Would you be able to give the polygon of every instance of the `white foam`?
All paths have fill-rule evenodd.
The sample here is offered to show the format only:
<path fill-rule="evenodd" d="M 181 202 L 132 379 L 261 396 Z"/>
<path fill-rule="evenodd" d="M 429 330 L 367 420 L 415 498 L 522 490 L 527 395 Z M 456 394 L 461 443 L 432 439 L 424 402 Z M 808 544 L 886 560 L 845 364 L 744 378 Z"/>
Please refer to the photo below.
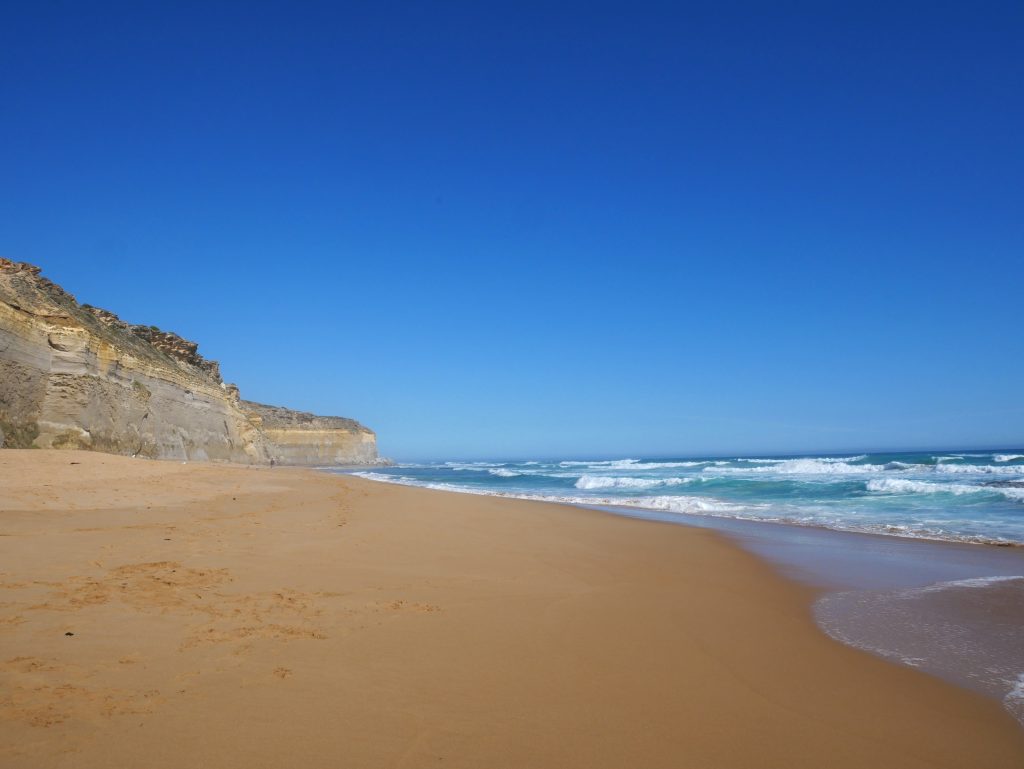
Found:
<path fill-rule="evenodd" d="M 503 477 L 514 477 L 526 474 L 523 472 L 518 472 L 498 465 L 494 463 L 479 462 L 469 463 L 465 463 L 445 462 L 445 468 L 455 471 L 468 471 L 486 473 L 496 476 Z"/>
<path fill-rule="evenodd" d="M 590 496 L 522 494 L 464 487 L 445 483 L 426 483 L 402 476 L 394 476 L 368 471 L 358 471 L 349 474 L 370 480 L 439 490 L 498 497 L 579 505 L 630 507 L 680 513 L 736 513 L 744 510 L 762 508 L 767 505 L 737 505 L 706 497 L 692 496 L 660 496 L 613 498 Z"/>
<path fill-rule="evenodd" d="M 1012 581 L 1024 580 L 1024 576 L 1019 575 L 1005 576 L 995 576 L 972 578 L 942 582 L 918 588 L 910 588 L 896 592 L 897 597 L 904 598 L 910 598 L 923 593 L 937 592 L 949 589 L 964 588 L 969 588 L 973 589 L 989 587 L 995 584 Z"/>
<path fill-rule="evenodd" d="M 370 480 L 381 482 L 396 483 L 401 483 L 402 479 L 398 476 L 388 475 L 370 471 L 359 471 L 350 473 L 352 475 Z M 411 480 L 407 485 L 412 485 Z"/>
<path fill-rule="evenodd" d="M 785 460 L 775 465 L 744 468 L 717 468 L 714 472 L 735 473 L 772 473 L 794 475 L 843 475 L 876 473 L 885 470 L 884 466 L 878 465 L 852 465 L 840 459 L 826 458 L 818 459 L 797 459 Z"/>
<path fill-rule="evenodd" d="M 624 464 L 622 463 L 614 463 L 608 466 L 611 469 L 638 470 L 653 470 L 695 467 L 711 464 L 712 463 L 701 461 L 678 461 L 676 462 L 636 462 Z"/>
<path fill-rule="evenodd" d="M 884 472 L 923 473 L 947 475 L 1024 475 L 1024 464 L 1016 465 L 986 465 L 952 464 L 925 465 L 893 461 L 884 465 L 870 464 L 851 464 L 839 458 L 788 459 L 751 467 L 725 467 L 705 468 L 704 473 L 709 474 L 723 473 L 735 474 L 821 475 L 825 476 L 878 474 Z M 848 458 L 854 460 L 859 458 Z"/>
<path fill-rule="evenodd" d="M 502 468 L 488 468 L 487 471 L 489 474 L 501 477 L 517 477 L 523 475 L 523 473 L 517 472 L 506 468 Z"/>
<path fill-rule="evenodd" d="M 890 478 L 870 479 L 866 485 L 867 491 L 893 494 L 908 493 L 926 494 L 937 493 L 945 493 L 960 495 L 983 493 L 1000 495 L 1012 501 L 1024 501 L 1024 488 L 1005 487 L 932 482 Z"/>
<path fill-rule="evenodd" d="M 956 465 L 944 464 L 935 466 L 935 472 L 942 474 L 973 474 L 984 475 L 988 474 L 1009 475 L 1013 475 L 1024 474 L 1024 465 L 1005 465 L 1001 466 L 985 465 Z"/>
<path fill-rule="evenodd" d="M 993 488 L 960 484 L 945 484 L 894 478 L 881 478 L 869 480 L 866 485 L 868 491 L 887 493 L 949 493 L 959 495 L 983 492 L 992 492 L 997 490 Z"/>
<path fill-rule="evenodd" d="M 1018 580 L 1024 580 L 1024 575 L 1003 575 L 996 576 L 973 578 L 946 582 L 937 584 L 947 587 L 986 587 L 993 584 L 1002 582 Z"/>
<path fill-rule="evenodd" d="M 836 640 L 849 646 L 873 653 L 883 657 L 896 660 L 912 667 L 917 667 L 926 662 L 924 658 L 910 656 L 894 650 L 856 638 L 843 628 L 841 623 L 836 621 L 830 614 L 835 604 L 841 605 L 858 594 L 854 592 L 840 592 L 828 594 L 819 599 L 815 604 L 814 609 L 818 624 L 827 634 Z"/>
<path fill-rule="evenodd" d="M 575 487 L 582 490 L 588 490 L 614 488 L 646 489 L 664 486 L 673 486 L 685 484 L 693 480 L 692 478 L 641 478 L 614 476 L 583 475 L 575 482 Z"/>
<path fill-rule="evenodd" d="M 1003 701 L 1004 706 L 1020 722 L 1024 725 L 1024 672 L 1018 675 L 1016 680 L 1010 680 L 1006 681 L 1010 688 Z"/>
<path fill-rule="evenodd" d="M 1024 455 L 1020 454 L 998 454 L 993 457 L 994 461 L 1002 463 L 1009 462 L 1019 459 L 1024 459 Z"/>
<path fill-rule="evenodd" d="M 470 462 L 466 463 L 460 462 L 445 462 L 444 466 L 451 470 L 460 471 L 470 471 L 485 472 L 490 468 L 498 467 L 499 463 L 485 462 Z"/>
<path fill-rule="evenodd" d="M 623 459 L 619 460 L 591 461 L 563 461 L 558 463 L 560 467 L 581 467 L 597 469 L 618 470 L 652 470 L 691 467 L 713 464 L 709 461 L 683 461 L 661 462 L 645 462 L 635 459 Z"/>
<path fill-rule="evenodd" d="M 613 505 L 624 505 L 634 507 L 678 513 L 695 513 L 708 514 L 725 513 L 734 515 L 745 510 L 764 508 L 768 505 L 738 505 L 707 497 L 689 496 L 655 496 L 622 500 L 609 500 L 604 504 Z"/>
<path fill-rule="evenodd" d="M 868 455 L 863 454 L 859 455 L 844 457 L 800 457 L 788 459 L 772 458 L 738 459 L 733 461 L 741 461 L 761 463 L 787 463 L 797 461 L 810 461 L 829 464 L 840 463 L 847 463 L 860 461 L 866 459 Z"/>

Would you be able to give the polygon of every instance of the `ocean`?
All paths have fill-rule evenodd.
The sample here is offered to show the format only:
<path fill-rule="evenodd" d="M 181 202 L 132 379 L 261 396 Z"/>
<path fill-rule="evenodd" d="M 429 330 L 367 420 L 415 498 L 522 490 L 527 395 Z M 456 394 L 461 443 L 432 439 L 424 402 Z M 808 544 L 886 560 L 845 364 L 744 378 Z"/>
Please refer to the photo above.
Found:
<path fill-rule="evenodd" d="M 785 572 L 822 590 L 812 610 L 819 626 L 836 640 L 939 676 L 999 700 L 1024 726 L 1024 546 L 1024 508 L 1024 449 L 1014 450 L 838 454 L 826 456 L 779 456 L 453 461 L 399 464 L 367 471 L 345 471 L 369 479 L 449 491 L 551 501 L 601 509 L 621 515 L 718 529 L 779 566 Z"/>
<path fill-rule="evenodd" d="M 1024 449 L 1017 450 L 890 453 L 821 456 L 576 459 L 410 463 L 355 474 L 368 478 L 439 489 L 586 505 L 777 522 L 824 527 L 831 529 L 975 543 L 1024 544 Z"/>

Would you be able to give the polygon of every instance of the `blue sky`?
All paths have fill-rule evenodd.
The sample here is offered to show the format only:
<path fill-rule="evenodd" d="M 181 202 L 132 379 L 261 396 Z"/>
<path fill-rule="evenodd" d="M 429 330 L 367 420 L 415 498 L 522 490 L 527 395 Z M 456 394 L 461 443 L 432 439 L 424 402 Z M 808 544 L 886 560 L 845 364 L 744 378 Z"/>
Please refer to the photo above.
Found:
<path fill-rule="evenodd" d="M 1024 99 L 1024 7 L 1019 3 L 521 3 L 35 3 L 6 7 L 0 33 L 0 255 L 33 262 L 82 300 L 193 338 L 250 399 L 357 418 L 377 430 L 383 453 L 400 458 L 663 455 L 1024 445 Z"/>

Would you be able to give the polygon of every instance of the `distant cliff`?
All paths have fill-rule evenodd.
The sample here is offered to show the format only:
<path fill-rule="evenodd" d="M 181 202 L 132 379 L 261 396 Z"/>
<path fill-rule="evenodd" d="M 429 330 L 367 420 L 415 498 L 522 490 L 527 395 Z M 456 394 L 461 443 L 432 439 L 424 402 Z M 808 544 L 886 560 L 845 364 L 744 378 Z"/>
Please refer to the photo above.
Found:
<path fill-rule="evenodd" d="M 197 344 L 151 326 L 128 324 L 109 311 L 79 304 L 72 295 L 40 275 L 40 268 L 0 258 L 0 446 L 11 448 L 77 448 L 154 458 L 213 460 L 263 464 L 371 464 L 377 462 L 375 433 L 350 418 L 324 417 L 240 400 L 237 386 L 222 382 L 218 364 L 199 355 Z"/>
<path fill-rule="evenodd" d="M 239 405 L 251 423 L 259 428 L 265 439 L 270 460 L 283 464 L 312 464 L 319 465 L 342 464 L 370 464 L 377 460 L 375 434 L 355 421 L 341 417 L 326 417 L 240 400 Z"/>

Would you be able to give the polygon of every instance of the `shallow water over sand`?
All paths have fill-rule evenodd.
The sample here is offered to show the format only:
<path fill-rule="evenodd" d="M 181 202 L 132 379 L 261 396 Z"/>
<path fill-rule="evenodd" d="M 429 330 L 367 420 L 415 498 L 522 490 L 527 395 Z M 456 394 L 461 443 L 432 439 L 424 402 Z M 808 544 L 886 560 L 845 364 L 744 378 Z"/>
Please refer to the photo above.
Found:
<path fill-rule="evenodd" d="M 1024 725 L 1024 549 L 927 541 L 842 532 L 797 526 L 715 518 L 708 516 L 688 516 L 685 523 L 722 531 L 752 551 L 776 564 L 789 576 L 825 590 L 814 606 L 815 621 L 834 639 L 933 674 L 1002 701 L 1005 707 Z M 613 513 L 680 523 L 679 516 L 653 515 L 622 508 L 601 508 Z"/>

